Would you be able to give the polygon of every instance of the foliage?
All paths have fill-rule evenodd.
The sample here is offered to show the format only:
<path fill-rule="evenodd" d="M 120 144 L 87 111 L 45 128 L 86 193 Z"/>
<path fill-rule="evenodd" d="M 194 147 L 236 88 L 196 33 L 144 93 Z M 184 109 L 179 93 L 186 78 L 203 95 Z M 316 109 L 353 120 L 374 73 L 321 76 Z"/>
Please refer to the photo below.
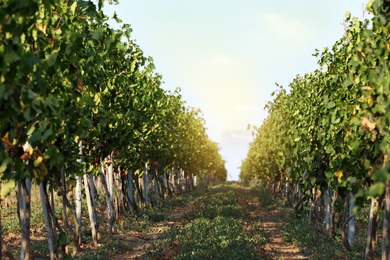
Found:
<path fill-rule="evenodd" d="M 290 85 L 289 94 L 282 86 L 274 95 L 274 100 L 266 105 L 269 115 L 260 128 L 255 128 L 256 137 L 252 143 L 246 159 L 241 166 L 241 180 L 246 181 L 257 178 L 270 182 L 281 181 L 300 183 L 303 193 L 315 186 L 325 189 L 329 186 L 340 191 L 343 196 L 352 189 L 354 193 L 369 186 L 375 181 L 377 189 L 371 189 L 370 195 L 380 195 L 384 191 L 377 186 L 387 179 L 385 172 L 386 164 L 383 160 L 388 151 L 389 136 L 386 131 L 389 127 L 388 116 L 389 111 L 388 107 L 389 79 L 388 75 L 389 55 L 388 34 L 384 33 L 388 30 L 388 22 L 380 12 L 369 21 L 360 22 L 347 16 L 347 30 L 343 38 L 336 42 L 331 49 L 326 48 L 320 55 L 318 51 L 314 54 L 319 58 L 320 69 L 302 76 L 297 76 Z M 370 6 L 379 12 L 379 0 Z"/>
<path fill-rule="evenodd" d="M 151 57 L 145 57 L 142 50 L 131 36 L 131 25 L 121 24 L 120 29 L 112 29 L 108 22 L 109 18 L 103 12 L 103 0 L 97 2 L 78 0 L 65 1 L 57 0 L 25 1 L 5 0 L 0 2 L 0 98 L 0 166 L 1 198 L 7 196 L 17 183 L 27 179 L 37 183 L 50 183 L 60 196 L 66 196 L 59 192 L 64 181 L 71 183 L 79 176 L 87 174 L 98 175 L 101 171 L 101 164 L 108 156 L 122 178 L 130 171 L 138 172 L 137 177 L 143 174 L 146 163 L 157 169 L 160 180 L 164 171 L 183 169 L 189 177 L 209 175 L 218 180 L 226 180 L 227 172 L 217 144 L 208 137 L 200 110 L 186 107 L 179 89 L 172 93 L 162 89 L 162 76 L 157 73 Z M 116 192 L 127 197 L 125 189 Z M 112 19 L 122 23 L 115 14 Z M 65 180 L 60 177 L 64 170 Z M 162 218 L 156 214 L 151 218 Z"/>
<path fill-rule="evenodd" d="M 275 191 L 292 201 L 297 198 L 296 208 L 316 217 L 312 202 L 317 203 L 319 197 L 329 191 L 338 196 L 334 206 L 337 212 L 343 214 L 343 220 L 348 219 L 349 215 L 347 211 L 342 212 L 342 205 L 352 196 L 356 204 L 354 214 L 363 207 L 369 197 L 379 198 L 390 184 L 389 158 L 390 148 L 390 108 L 389 104 L 390 82 L 389 72 L 390 64 L 390 25 L 388 1 L 376 0 L 367 3 L 367 10 L 373 14 L 372 18 L 361 21 L 346 14 L 345 35 L 330 48 L 326 48 L 321 52 L 317 50 L 314 54 L 318 59 L 319 69 L 301 76 L 297 75 L 289 85 L 288 90 L 280 86 L 273 94 L 274 100 L 267 104 L 268 116 L 260 127 L 254 129 L 255 137 L 251 144 L 247 157 L 241 165 L 240 179 L 247 183 L 260 180 Z M 342 223 L 336 228 L 344 229 Z"/>
<path fill-rule="evenodd" d="M 139 46 L 130 38 L 131 26 L 125 24 L 118 30 L 111 29 L 107 23 L 108 18 L 101 12 L 102 0 L 97 8 L 92 2 L 78 1 L 48 1 L 20 3 L 16 1 L 7 0 L 2 2 L 0 15 L 6 19 L 0 23 L 0 57 L 2 61 L 0 69 L 0 98 L 1 102 L 0 117 L 0 133 L 3 149 L 0 150 L 0 174 L 5 183 L 27 177 L 41 181 L 48 175 L 54 179 L 65 162 L 68 178 L 75 172 L 81 174 L 80 166 L 76 163 L 79 158 L 77 141 L 82 140 L 88 172 L 97 172 L 96 159 L 116 151 L 116 165 L 126 167 L 138 167 L 140 160 L 151 160 L 159 162 L 163 168 L 174 166 L 183 168 L 191 174 L 206 173 L 214 174 L 223 180 L 227 177 L 224 163 L 219 154 L 219 147 L 208 138 L 200 111 L 185 107 L 178 90 L 172 94 L 161 89 L 161 76 L 154 71 L 153 60 L 144 56 Z M 25 151 L 22 146 L 28 141 L 32 145 L 31 150 Z"/>

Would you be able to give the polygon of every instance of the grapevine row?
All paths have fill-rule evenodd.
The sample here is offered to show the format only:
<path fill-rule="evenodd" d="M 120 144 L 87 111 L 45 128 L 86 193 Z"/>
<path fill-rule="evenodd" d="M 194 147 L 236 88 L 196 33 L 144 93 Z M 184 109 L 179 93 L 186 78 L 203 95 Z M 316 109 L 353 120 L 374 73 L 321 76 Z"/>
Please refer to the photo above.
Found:
<path fill-rule="evenodd" d="M 260 180 L 270 187 L 276 193 L 283 194 L 294 206 L 297 212 L 307 212 L 313 225 L 323 226 L 334 237 L 339 229 L 343 243 L 348 250 L 352 250 L 354 238 L 354 223 L 356 215 L 365 204 L 367 200 L 371 201 L 369 222 L 367 234 L 366 257 L 371 256 L 376 249 L 379 215 L 384 212 L 383 218 L 382 259 L 389 257 L 390 223 L 390 136 L 389 132 L 390 120 L 390 44 L 390 5 L 388 1 L 376 0 L 368 2 L 367 9 L 373 14 L 372 18 L 361 21 L 346 14 L 346 30 L 344 36 L 334 44 L 332 48 L 325 48 L 322 53 L 315 52 L 320 68 L 303 76 L 298 76 L 289 84 L 289 91 L 281 87 L 274 94 L 274 100 L 266 105 L 269 114 L 260 127 L 254 130 L 256 134 L 246 158 L 242 163 L 240 177 L 245 182 Z"/>
<path fill-rule="evenodd" d="M 30 242 L 31 182 L 39 185 L 47 232 L 51 260 L 72 241 L 76 250 L 81 244 L 81 202 L 84 193 L 88 206 L 88 211 L 94 245 L 98 244 L 99 213 L 96 209 L 97 197 L 103 197 L 107 203 L 108 217 L 108 232 L 112 234 L 114 226 L 121 214 L 128 212 L 135 214 L 142 205 L 146 207 L 156 204 L 159 199 L 193 188 L 194 177 L 221 180 L 226 180 L 226 170 L 217 144 L 208 138 L 200 111 L 186 106 L 178 90 L 173 93 L 161 89 L 162 77 L 156 73 L 152 58 L 145 57 L 140 47 L 131 39 L 131 27 L 125 24 L 117 31 L 108 25 L 109 18 L 103 14 L 103 0 L 96 2 L 76 0 L 66 1 L 57 0 L 25 1 L 5 0 L 0 3 L 0 104 L 0 166 L 1 196 L 3 200 L 16 186 L 21 230 L 21 259 L 32 259 Z M 63 203 L 63 222 L 59 224 L 55 215 L 54 190 L 59 193 Z M 74 216 L 75 222 L 73 226 L 67 220 L 69 214 Z M 69 190 L 74 191 L 76 197 L 70 198 L 68 194 Z M 112 19 L 121 22 L 115 14 Z"/>

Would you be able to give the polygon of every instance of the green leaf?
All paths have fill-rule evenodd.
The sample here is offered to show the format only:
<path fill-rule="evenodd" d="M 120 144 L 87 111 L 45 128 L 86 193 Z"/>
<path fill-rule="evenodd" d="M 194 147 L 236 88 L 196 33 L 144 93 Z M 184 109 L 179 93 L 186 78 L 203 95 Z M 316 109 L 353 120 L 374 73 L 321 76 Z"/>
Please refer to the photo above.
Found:
<path fill-rule="evenodd" d="M 36 147 L 39 142 L 42 138 L 42 134 L 41 131 L 37 130 L 36 131 L 35 130 L 31 136 L 30 136 L 29 140 L 28 140 L 32 147 Z"/>
<path fill-rule="evenodd" d="M 366 5 L 366 10 L 370 12 L 372 12 L 372 8 L 373 4 L 375 1 L 376 0 L 369 0 L 367 4 Z"/>
<path fill-rule="evenodd" d="M 28 96 L 27 97 L 32 100 L 36 98 L 36 96 L 35 92 L 33 92 L 30 88 L 28 91 Z"/>
<path fill-rule="evenodd" d="M 329 109 L 331 109 L 335 107 L 336 106 L 335 102 L 331 101 L 327 103 L 328 110 Z"/>
<path fill-rule="evenodd" d="M 118 17 L 116 12 L 114 12 L 113 19 L 116 19 L 114 20 L 118 23 L 122 23 L 122 20 Z"/>
<path fill-rule="evenodd" d="M 100 40 L 101 36 L 102 37 L 104 30 L 103 32 L 104 28 L 105 27 L 100 27 L 92 34 L 91 38 L 95 40 Z"/>
<path fill-rule="evenodd" d="M 46 141 L 47 139 L 53 135 L 53 131 L 51 127 L 49 127 L 44 133 L 42 137 L 42 141 Z"/>
<path fill-rule="evenodd" d="M 357 117 L 355 117 L 351 120 L 351 124 L 355 126 L 359 126 L 360 128 L 361 124 L 361 120 Z"/>
<path fill-rule="evenodd" d="M 344 88 L 345 87 L 348 87 L 352 85 L 353 83 L 350 79 L 346 79 L 343 83 Z"/>
<path fill-rule="evenodd" d="M 388 149 L 388 144 L 387 139 L 386 137 L 388 136 L 385 136 L 379 146 L 380 151 L 385 154 L 389 152 Z"/>
<path fill-rule="evenodd" d="M 132 61 L 130 69 L 130 73 L 134 73 L 136 64 L 138 62 L 135 60 L 133 61 Z"/>
<path fill-rule="evenodd" d="M 370 160 L 366 159 L 364 159 L 364 168 L 368 170 L 369 169 L 371 169 L 371 164 Z"/>
<path fill-rule="evenodd" d="M 70 9 L 73 15 L 75 14 L 77 6 L 77 1 L 75 1 L 70 7 Z"/>
<path fill-rule="evenodd" d="M 376 113 L 383 114 L 386 112 L 386 106 L 387 105 L 378 103 L 373 107 L 372 112 L 376 114 Z"/>
<path fill-rule="evenodd" d="M 385 184 L 380 182 L 376 183 L 369 188 L 367 192 L 367 196 L 378 197 L 382 195 L 385 189 Z"/>
<path fill-rule="evenodd" d="M 389 171 L 388 167 L 385 167 L 377 171 L 372 175 L 372 179 L 378 182 L 380 182 L 385 183 L 390 176 L 390 172 L 389 174 L 388 169 Z"/>
<path fill-rule="evenodd" d="M 340 119 L 341 120 L 339 116 L 338 118 L 337 118 L 333 120 L 332 119 L 332 124 L 336 124 L 340 123 Z"/>
<path fill-rule="evenodd" d="M 350 147 L 355 151 L 358 150 L 359 146 L 360 148 L 361 142 L 360 140 L 355 140 L 350 143 Z"/>
<path fill-rule="evenodd" d="M 34 125 L 33 123 L 27 132 L 28 137 L 29 136 L 34 132 L 36 128 L 36 124 L 34 122 Z"/>
<path fill-rule="evenodd" d="M 6 198 L 15 187 L 16 186 L 16 182 L 13 180 L 8 180 L 7 182 L 3 183 L 1 187 L 1 191 L 0 198 L 2 199 Z"/>
<path fill-rule="evenodd" d="M 349 21 L 351 17 L 351 13 L 348 11 L 346 11 L 345 16 L 346 20 Z"/>
<path fill-rule="evenodd" d="M 7 159 L 3 160 L 0 166 L 0 173 L 4 173 L 6 171 L 7 167 L 12 161 L 12 159 L 10 158 L 5 158 Z"/>
<path fill-rule="evenodd" d="M 10 64 L 20 60 L 21 59 L 19 55 L 15 52 L 13 51 L 9 51 L 11 52 L 7 52 L 4 54 L 4 58 L 5 64 Z"/>
<path fill-rule="evenodd" d="M 349 178 L 348 176 L 348 182 L 351 184 L 355 184 L 357 180 L 357 178 L 355 177 L 350 176 Z"/>
<path fill-rule="evenodd" d="M 28 108 L 28 110 L 27 108 L 25 112 L 24 110 L 23 117 L 27 120 L 25 121 L 30 121 L 34 118 L 35 114 L 32 113 L 30 108 Z"/>
<path fill-rule="evenodd" d="M 53 52 L 48 56 L 46 61 L 47 61 L 48 66 L 50 66 L 50 67 L 55 65 L 56 63 L 57 58 L 59 53 L 57 52 L 59 51 L 55 51 Z"/>

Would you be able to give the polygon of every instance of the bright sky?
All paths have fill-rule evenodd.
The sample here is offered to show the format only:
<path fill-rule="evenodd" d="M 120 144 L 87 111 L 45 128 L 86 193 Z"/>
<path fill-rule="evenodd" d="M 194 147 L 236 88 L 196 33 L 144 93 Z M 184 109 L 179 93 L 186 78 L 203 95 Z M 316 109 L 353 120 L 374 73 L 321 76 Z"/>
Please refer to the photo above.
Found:
<path fill-rule="evenodd" d="M 274 0 L 270 1 L 254 0 L 164 0 L 120 0 L 119 5 L 110 6 L 106 2 L 105 13 L 111 16 L 115 10 L 124 23 L 131 24 L 133 31 L 132 36 L 147 56 L 153 57 L 157 73 L 163 75 L 164 89 L 173 90 L 179 86 L 182 90 L 183 99 L 189 106 L 201 109 L 205 118 L 209 136 L 220 144 L 222 157 L 227 161 L 228 180 L 238 180 L 240 164 L 247 154 L 249 142 L 252 140 L 251 131 L 246 131 L 248 124 L 259 126 L 267 114 L 263 109 L 267 101 L 272 101 L 271 93 L 276 90 L 275 82 L 287 86 L 297 74 L 303 74 L 314 71 L 318 67 L 316 58 L 311 55 L 315 49 L 321 50 L 327 46 L 332 46 L 342 35 L 344 31 L 343 22 L 347 9 L 361 20 L 366 1 L 350 0 Z"/>

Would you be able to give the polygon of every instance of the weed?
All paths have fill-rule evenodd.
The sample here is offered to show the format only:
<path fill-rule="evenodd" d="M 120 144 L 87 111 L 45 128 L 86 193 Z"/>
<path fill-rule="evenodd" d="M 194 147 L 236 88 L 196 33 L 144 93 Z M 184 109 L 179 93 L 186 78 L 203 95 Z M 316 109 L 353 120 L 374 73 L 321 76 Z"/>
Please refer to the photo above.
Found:
<path fill-rule="evenodd" d="M 158 212 L 155 210 L 146 210 L 143 215 L 143 217 L 146 221 L 161 222 L 165 220 L 166 220 L 166 216 L 165 212 Z"/>
<path fill-rule="evenodd" d="M 311 255 L 311 259 L 361 259 L 364 257 L 358 252 L 349 252 L 345 249 L 340 241 L 335 240 L 326 233 L 315 229 L 309 223 L 307 219 L 299 218 L 293 218 L 290 222 L 286 223 L 284 230 L 282 234 L 282 237 L 285 242 L 290 243 L 297 245 L 302 248 L 305 255 Z"/>
<path fill-rule="evenodd" d="M 230 183 L 227 185 L 222 185 L 211 188 L 207 194 L 196 199 L 192 206 L 191 211 L 184 215 L 185 222 L 172 226 L 170 230 L 165 233 L 162 240 L 147 254 L 153 258 L 162 258 L 167 249 L 178 259 L 255 259 L 260 258 L 259 250 L 266 241 L 266 237 L 260 222 L 256 222 L 249 226 L 242 219 L 249 207 L 248 203 L 242 197 L 243 191 L 238 192 L 235 183 Z"/>
<path fill-rule="evenodd" d="M 256 187 L 251 188 L 250 192 L 253 198 L 259 202 L 262 207 L 266 208 L 270 208 L 278 206 L 278 202 L 279 203 L 274 197 L 271 192 L 262 187 L 260 187 L 256 186 Z"/>
<path fill-rule="evenodd" d="M 256 252 L 257 245 L 264 243 L 264 237 L 258 235 L 256 231 L 243 230 L 243 224 L 242 220 L 230 217 L 218 216 L 214 219 L 204 218 L 198 218 L 186 225 L 182 226 L 178 225 L 174 227 L 166 234 L 165 245 L 167 245 L 175 251 L 177 255 L 177 259 L 209 259 L 213 258 L 222 259 L 254 259 L 259 257 Z"/>

